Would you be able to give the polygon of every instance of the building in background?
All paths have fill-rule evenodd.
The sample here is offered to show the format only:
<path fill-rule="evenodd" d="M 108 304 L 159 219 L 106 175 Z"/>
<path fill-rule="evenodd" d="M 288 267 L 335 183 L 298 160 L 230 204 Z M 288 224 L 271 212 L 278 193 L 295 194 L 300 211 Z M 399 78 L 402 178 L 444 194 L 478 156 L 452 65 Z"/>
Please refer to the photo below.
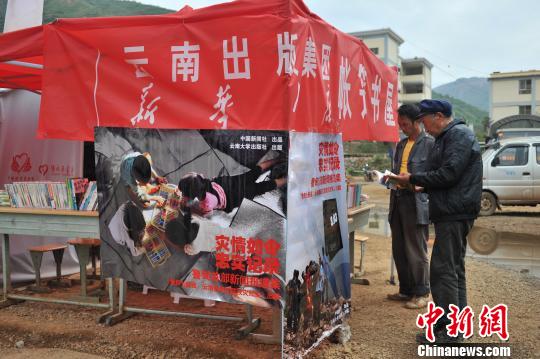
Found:
<path fill-rule="evenodd" d="M 432 97 L 431 76 L 431 70 L 433 66 L 428 60 L 422 57 L 416 57 L 411 59 L 401 59 L 400 75 L 401 91 L 399 101 L 404 104 L 416 103 L 424 99 L 429 99 Z"/>
<path fill-rule="evenodd" d="M 406 41 L 388 27 L 383 29 L 355 32 L 349 34 L 362 40 L 374 54 L 376 54 L 386 65 L 399 67 L 400 73 L 398 86 L 399 92 L 399 104 L 420 102 L 421 99 L 431 98 L 431 70 L 433 65 L 426 59 L 417 57 L 410 59 L 402 59 L 399 55 L 399 47 Z"/>
<path fill-rule="evenodd" d="M 399 47 L 404 41 L 402 38 L 389 28 L 385 28 L 383 29 L 373 30 L 350 33 L 351 35 L 360 39 L 366 44 L 366 46 L 386 64 L 390 66 L 400 66 Z"/>
<path fill-rule="evenodd" d="M 540 128 L 540 70 L 531 70 L 527 71 L 505 72 L 495 72 L 491 74 L 489 78 L 490 86 L 490 127 L 489 134 L 491 138 L 496 134 L 497 130 L 505 128 Z"/>

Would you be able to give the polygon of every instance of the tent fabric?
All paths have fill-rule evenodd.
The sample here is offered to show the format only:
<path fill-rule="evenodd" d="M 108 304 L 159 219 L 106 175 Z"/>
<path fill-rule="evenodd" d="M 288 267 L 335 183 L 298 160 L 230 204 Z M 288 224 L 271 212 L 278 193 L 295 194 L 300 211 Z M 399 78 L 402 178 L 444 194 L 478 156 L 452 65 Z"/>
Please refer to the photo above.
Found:
<path fill-rule="evenodd" d="M 33 92 L 37 92 L 41 90 L 42 69 L 41 70 L 43 58 L 39 56 L 38 57 L 26 58 L 8 63 L 0 63 L 0 88 L 25 89 Z"/>
<path fill-rule="evenodd" d="M 124 127 L 203 129 L 263 129 L 329 133 L 343 133 L 344 140 L 398 141 L 396 112 L 398 91 L 396 68 L 388 67 L 359 40 L 336 29 L 311 12 L 301 0 L 242 0 L 199 9 L 185 8 L 176 13 L 161 15 L 76 19 L 61 19 L 51 24 L 0 35 L 0 61 L 14 60 L 31 56 L 43 55 L 42 98 L 38 137 L 78 140 L 93 140 L 95 126 Z"/>
<path fill-rule="evenodd" d="M 43 33 L 43 26 L 41 25 L 19 30 L 5 33 L 0 36 L 0 62 L 3 62 L 13 60 L 19 60 L 30 57 L 41 56 L 44 48 L 43 44 L 44 40 Z"/>

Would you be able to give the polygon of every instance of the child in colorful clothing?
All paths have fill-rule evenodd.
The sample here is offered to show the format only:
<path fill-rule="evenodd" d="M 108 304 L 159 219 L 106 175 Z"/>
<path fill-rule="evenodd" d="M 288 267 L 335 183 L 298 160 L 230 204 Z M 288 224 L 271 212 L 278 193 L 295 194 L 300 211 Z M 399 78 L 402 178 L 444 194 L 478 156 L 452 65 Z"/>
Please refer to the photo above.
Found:
<path fill-rule="evenodd" d="M 209 180 L 202 175 L 197 173 L 190 173 L 184 176 L 179 182 L 178 188 L 184 196 L 186 205 L 192 207 L 195 212 L 203 216 L 211 214 L 214 209 L 222 210 L 226 212 L 231 212 L 234 208 L 238 207 L 244 198 L 253 199 L 254 197 L 284 186 L 287 182 L 286 173 L 278 178 L 260 182 L 255 182 L 261 174 L 276 164 L 284 161 L 279 159 L 271 159 L 261 163 L 249 171 L 240 175 L 219 177 Z M 198 203 L 195 204 L 194 199 L 198 199 Z"/>
<path fill-rule="evenodd" d="M 155 201 L 158 205 L 162 205 L 164 203 L 164 199 L 159 196 L 151 196 L 160 186 L 153 186 L 149 184 L 152 179 L 159 183 L 166 183 L 166 179 L 157 175 L 155 171 L 152 168 L 151 161 L 151 157 L 149 153 L 131 152 L 123 157 L 120 166 L 120 180 L 126 187 L 131 198 L 136 200 L 141 203 L 144 208 L 150 207 L 151 201 Z"/>

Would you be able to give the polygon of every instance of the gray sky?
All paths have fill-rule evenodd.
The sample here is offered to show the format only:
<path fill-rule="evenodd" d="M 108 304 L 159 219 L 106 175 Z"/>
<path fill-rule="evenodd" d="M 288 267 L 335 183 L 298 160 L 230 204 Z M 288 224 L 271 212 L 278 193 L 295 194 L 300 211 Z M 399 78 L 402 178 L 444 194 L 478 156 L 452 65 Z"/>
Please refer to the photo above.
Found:
<path fill-rule="evenodd" d="M 540 70 L 540 27 L 538 19 L 540 12 L 540 1 L 533 0 L 372 0 L 304 0 L 308 7 L 315 13 L 342 31 L 350 32 L 390 27 L 405 40 L 400 49 L 400 56 L 407 58 L 417 56 L 426 58 L 434 64 L 432 76 L 433 87 L 453 81 L 458 78 L 475 76 L 486 77 L 493 71 L 514 71 L 534 69 Z M 176 10 L 187 4 L 195 8 L 225 2 L 221 0 L 138 0 L 139 2 Z"/>

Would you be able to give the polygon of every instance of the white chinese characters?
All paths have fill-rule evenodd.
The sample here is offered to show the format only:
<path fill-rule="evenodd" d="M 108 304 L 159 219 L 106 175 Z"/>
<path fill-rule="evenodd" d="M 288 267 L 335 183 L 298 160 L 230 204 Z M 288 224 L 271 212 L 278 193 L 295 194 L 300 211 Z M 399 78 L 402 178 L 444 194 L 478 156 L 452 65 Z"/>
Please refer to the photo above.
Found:
<path fill-rule="evenodd" d="M 224 88 L 220 86 L 217 94 L 218 100 L 214 105 L 213 108 L 217 110 L 213 115 L 208 118 L 213 122 L 217 117 L 217 122 L 221 124 L 223 129 L 227 129 L 227 122 L 228 118 L 227 109 L 233 105 L 233 102 L 228 102 L 233 98 L 229 91 L 231 86 L 228 85 Z"/>
<path fill-rule="evenodd" d="M 381 90 L 381 79 L 379 75 L 376 75 L 375 80 L 371 87 L 372 88 L 372 92 L 371 103 L 373 107 L 373 120 L 375 124 L 377 122 L 379 118 L 380 98 L 379 98 Z"/>
<path fill-rule="evenodd" d="M 316 48 L 315 43 L 311 37 L 308 37 L 305 48 L 303 63 L 302 76 L 312 77 L 316 77 Z"/>
<path fill-rule="evenodd" d="M 323 44 L 322 47 L 322 55 L 321 59 L 322 67 L 322 79 L 326 81 L 330 81 L 330 60 L 331 48 L 329 45 Z"/>
<path fill-rule="evenodd" d="M 351 83 L 347 82 L 350 71 L 350 65 L 347 58 L 342 56 L 341 58 L 340 73 L 339 84 L 338 105 L 338 109 L 339 119 L 345 119 L 347 116 L 351 118 L 352 114 L 349 102 L 349 92 L 351 88 Z"/>
<path fill-rule="evenodd" d="M 200 45 L 190 45 L 188 41 L 184 41 L 183 46 L 171 46 L 172 60 L 172 81 L 177 83 L 177 77 L 180 76 L 184 82 L 188 81 L 188 77 L 192 82 L 197 82 L 199 78 L 199 55 Z"/>
<path fill-rule="evenodd" d="M 298 71 L 295 67 L 296 59 L 296 47 L 294 42 L 296 41 L 298 37 L 297 34 L 289 34 L 289 32 L 285 32 L 277 35 L 278 51 L 278 61 L 279 63 L 277 71 L 277 75 L 282 75 L 283 72 L 290 75 L 294 74 L 298 75 Z"/>
<path fill-rule="evenodd" d="M 228 40 L 223 40 L 223 63 L 224 77 L 226 80 L 237 79 L 251 79 L 250 66 L 250 60 L 248 56 L 248 42 L 247 38 L 242 38 L 242 47 L 239 51 L 238 45 L 237 36 L 232 36 L 231 43 L 231 51 L 229 51 Z M 243 71 L 241 70 L 240 61 L 243 58 Z M 232 60 L 232 66 L 229 66 L 231 62 Z"/>
<path fill-rule="evenodd" d="M 328 44 L 323 44 L 321 53 L 321 76 L 322 80 L 327 82 L 326 85 L 325 98 L 326 96 L 326 107 L 325 112 L 323 116 L 323 122 L 330 123 L 332 120 L 331 111 L 332 113 L 331 104 L 330 77 L 330 62 L 331 46 L 327 45 Z"/>
<path fill-rule="evenodd" d="M 366 95 L 367 73 L 365 66 L 362 64 L 359 64 L 358 76 L 360 79 L 360 88 L 359 93 L 362 98 L 362 109 L 361 113 L 362 119 L 363 117 L 364 119 L 367 114 Z"/>
<path fill-rule="evenodd" d="M 392 96 L 393 98 L 393 87 L 394 87 L 393 83 L 388 83 L 385 111 L 385 124 L 389 126 L 395 126 L 394 116 L 393 103 Z"/>
<path fill-rule="evenodd" d="M 153 86 L 153 83 L 151 83 L 142 89 L 142 93 L 140 98 L 141 100 L 140 104 L 139 111 L 136 115 L 131 118 L 131 122 L 134 127 L 137 124 L 141 121 L 146 121 L 147 119 L 152 126 L 155 121 L 155 117 L 154 112 L 158 109 L 158 105 L 156 104 L 161 98 L 160 96 L 156 97 L 151 100 L 147 102 L 147 98 Z"/>
<path fill-rule="evenodd" d="M 138 57 L 140 58 L 130 58 L 125 60 L 128 64 L 132 64 L 135 68 L 135 74 L 137 78 L 146 77 L 151 76 L 143 69 L 142 65 L 148 65 L 148 58 Z M 142 46 L 129 46 L 124 48 L 124 54 L 144 53 L 146 47 Z"/>

